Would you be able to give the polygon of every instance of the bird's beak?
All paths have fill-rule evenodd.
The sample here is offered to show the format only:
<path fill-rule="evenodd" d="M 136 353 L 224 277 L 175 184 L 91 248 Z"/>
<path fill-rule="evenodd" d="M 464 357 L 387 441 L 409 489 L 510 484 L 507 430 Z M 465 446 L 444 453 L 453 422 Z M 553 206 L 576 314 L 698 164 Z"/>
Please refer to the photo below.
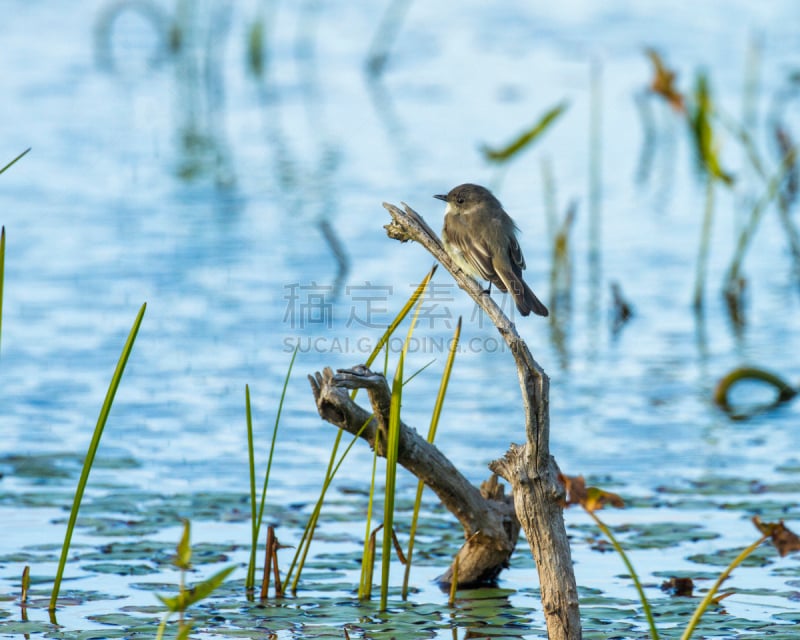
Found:
<path fill-rule="evenodd" d="M 447 197 L 448 196 L 439 194 L 440 195 L 434 195 L 433 197 L 441 200 L 447 202 Z"/>

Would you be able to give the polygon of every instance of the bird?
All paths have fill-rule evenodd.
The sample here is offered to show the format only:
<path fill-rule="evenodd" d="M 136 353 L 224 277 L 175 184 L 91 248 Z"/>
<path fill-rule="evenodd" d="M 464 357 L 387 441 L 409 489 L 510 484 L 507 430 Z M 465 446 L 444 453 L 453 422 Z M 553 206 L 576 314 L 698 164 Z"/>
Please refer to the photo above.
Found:
<path fill-rule="evenodd" d="M 503 292 L 510 292 L 521 315 L 527 316 L 532 312 L 541 316 L 549 316 L 548 310 L 523 280 L 522 271 L 527 267 L 516 235 L 518 229 L 512 218 L 506 213 L 498 199 L 486 188 L 476 184 L 466 183 L 453 188 L 445 195 L 440 194 L 432 196 L 447 203 L 442 238 L 445 249 L 457 266 L 469 275 L 490 282 L 486 293 L 490 293 L 492 283 Z"/>

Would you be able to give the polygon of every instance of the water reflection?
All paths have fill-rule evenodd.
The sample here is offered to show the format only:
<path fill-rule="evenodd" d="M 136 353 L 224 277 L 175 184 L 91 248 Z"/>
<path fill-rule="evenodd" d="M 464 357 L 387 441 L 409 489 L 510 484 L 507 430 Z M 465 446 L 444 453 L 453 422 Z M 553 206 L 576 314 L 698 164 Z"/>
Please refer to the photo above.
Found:
<path fill-rule="evenodd" d="M 350 267 L 349 254 L 337 229 L 336 218 L 338 206 L 339 172 L 341 165 L 341 149 L 328 128 L 326 109 L 326 96 L 321 87 L 316 50 L 314 29 L 321 7 L 318 1 L 304 2 L 299 14 L 293 50 L 295 59 L 299 67 L 299 84 L 306 117 L 305 125 L 299 128 L 294 120 L 290 134 L 284 121 L 290 107 L 284 107 L 285 100 L 280 78 L 266 69 L 262 73 L 252 74 L 251 79 L 260 103 L 267 143 L 272 153 L 272 163 L 284 203 L 284 215 L 297 217 L 316 227 L 334 259 L 331 302 L 335 302 L 340 295 Z M 299 144 L 295 147 L 292 142 L 304 135 L 310 142 L 313 152 L 307 155 Z M 275 20 L 272 15 L 269 19 L 259 18 L 268 24 Z M 263 56 L 270 56 L 265 48 Z"/>
<path fill-rule="evenodd" d="M 146 68 L 153 69 L 158 67 L 168 60 L 177 42 L 174 35 L 172 18 L 157 4 L 146 0 L 119 0 L 108 3 L 100 9 L 95 20 L 94 31 L 94 49 L 96 64 L 107 72 L 123 73 L 142 62 Z M 131 60 L 131 53 L 137 53 L 118 46 L 117 39 L 121 37 L 120 33 L 126 26 L 130 28 L 134 26 L 128 23 L 137 19 L 141 22 L 140 27 L 144 27 L 153 41 L 149 51 L 145 51 L 140 60 Z M 141 47 L 142 41 L 147 42 L 148 38 L 141 33 L 137 33 L 132 40 Z"/>
<path fill-rule="evenodd" d="M 156 4 L 138 0 L 111 2 L 100 10 L 95 25 L 95 57 L 99 67 L 124 79 L 136 64 L 133 54 L 145 55 L 146 66 L 152 71 L 169 61 L 174 69 L 176 136 L 178 155 L 177 176 L 190 182 L 209 175 L 218 189 L 228 191 L 236 186 L 236 176 L 224 124 L 227 114 L 225 100 L 225 51 L 230 33 L 231 9 L 228 3 L 177 2 L 175 16 L 170 16 Z M 147 53 L 120 46 L 118 42 L 136 33 L 135 25 L 129 24 L 132 14 L 142 19 L 154 40 L 151 51 Z"/>

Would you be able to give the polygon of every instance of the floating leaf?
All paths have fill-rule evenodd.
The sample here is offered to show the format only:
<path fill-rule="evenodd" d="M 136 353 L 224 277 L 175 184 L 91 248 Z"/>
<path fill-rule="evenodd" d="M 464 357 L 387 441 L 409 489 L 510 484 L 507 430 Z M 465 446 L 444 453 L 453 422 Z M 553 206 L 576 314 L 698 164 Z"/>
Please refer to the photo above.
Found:
<path fill-rule="evenodd" d="M 531 144 L 565 111 L 568 106 L 568 102 L 564 101 L 549 110 L 530 128 L 519 135 L 516 139 L 506 146 L 499 149 L 493 149 L 485 145 L 482 146 L 481 150 L 485 158 L 489 161 L 499 163 L 506 162 L 518 153 Z"/>

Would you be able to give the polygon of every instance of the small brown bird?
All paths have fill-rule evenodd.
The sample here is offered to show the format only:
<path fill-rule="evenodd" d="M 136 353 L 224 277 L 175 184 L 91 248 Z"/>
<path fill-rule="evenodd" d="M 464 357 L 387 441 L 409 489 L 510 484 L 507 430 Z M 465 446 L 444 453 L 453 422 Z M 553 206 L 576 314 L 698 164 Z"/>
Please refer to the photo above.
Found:
<path fill-rule="evenodd" d="M 549 311 L 522 279 L 522 271 L 527 267 L 516 237 L 517 228 L 511 217 L 505 212 L 501 204 L 487 188 L 473 184 L 463 184 L 454 188 L 446 195 L 433 196 L 447 203 L 442 235 L 445 249 L 457 265 L 470 276 L 489 281 L 489 292 L 493 284 L 503 292 L 510 292 L 520 313 L 526 317 L 532 310 L 536 315 L 547 316 Z"/>

